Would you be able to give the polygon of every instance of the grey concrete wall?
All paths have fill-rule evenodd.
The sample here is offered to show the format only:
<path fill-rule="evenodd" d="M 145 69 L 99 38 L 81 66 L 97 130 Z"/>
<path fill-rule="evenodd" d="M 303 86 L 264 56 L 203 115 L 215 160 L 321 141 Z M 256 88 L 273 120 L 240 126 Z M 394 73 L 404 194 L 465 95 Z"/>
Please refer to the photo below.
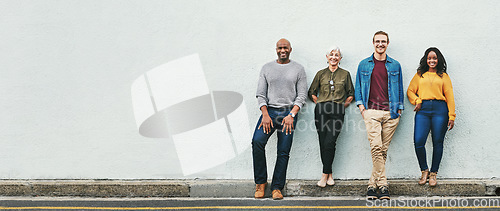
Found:
<path fill-rule="evenodd" d="M 390 34 L 388 54 L 402 63 L 405 91 L 426 48 L 433 46 L 440 48 L 447 60 L 454 88 L 457 114 L 456 127 L 446 135 L 444 155 L 439 176 L 451 178 L 488 178 L 500 176 L 500 166 L 497 121 L 500 117 L 495 108 L 499 105 L 498 82 L 500 75 L 495 61 L 499 58 L 500 18 L 498 1 L 331 1 L 201 1 L 171 0 L 167 1 L 33 0 L 7 0 L 0 3 L 0 179 L 166 179 L 200 178 L 249 179 L 253 177 L 250 141 L 220 164 L 186 174 L 187 163 L 180 160 L 190 150 L 176 145 L 173 137 L 150 138 L 140 135 L 136 120 L 137 108 L 133 106 L 132 83 L 157 66 L 198 53 L 208 90 L 231 91 L 242 95 L 247 121 L 228 122 L 231 127 L 247 127 L 239 132 L 232 131 L 233 139 L 250 136 L 260 114 L 255 97 L 256 84 L 261 65 L 276 58 L 274 47 L 277 40 L 284 37 L 291 41 L 293 49 L 291 58 L 305 66 L 309 85 L 317 71 L 326 66 L 324 54 L 326 48 L 334 44 L 342 48 L 344 55 L 341 65 L 354 77 L 358 62 L 373 52 L 371 41 L 374 31 L 383 30 Z M 337 146 L 337 153 L 333 168 L 335 177 L 345 179 L 368 178 L 371 171 L 371 157 L 363 123 L 356 109 L 352 106 L 347 110 L 346 122 Z M 318 179 L 321 174 L 318 142 L 313 123 L 313 103 L 309 101 L 301 113 L 289 164 L 288 177 L 295 179 Z M 389 178 L 410 178 L 418 176 L 419 170 L 413 147 L 413 106 L 406 100 L 406 109 L 389 150 L 387 169 Z M 210 163 L 216 154 L 228 154 L 218 144 L 206 144 L 205 155 L 193 153 L 191 162 L 202 161 Z M 269 173 L 274 165 L 276 139 L 272 138 L 268 146 Z M 200 133 L 193 143 L 217 141 L 207 134 Z M 177 123 L 190 124 L 197 118 L 187 118 Z M 179 81 L 177 85 L 187 85 L 190 81 Z M 429 139 L 428 152 L 432 150 Z"/>

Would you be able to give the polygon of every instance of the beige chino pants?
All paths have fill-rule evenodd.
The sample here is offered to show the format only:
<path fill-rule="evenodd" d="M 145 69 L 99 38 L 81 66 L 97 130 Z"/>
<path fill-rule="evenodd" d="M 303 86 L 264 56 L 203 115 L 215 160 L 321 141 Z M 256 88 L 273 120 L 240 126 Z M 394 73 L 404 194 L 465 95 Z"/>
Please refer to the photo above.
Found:
<path fill-rule="evenodd" d="M 385 165 L 389 145 L 397 127 L 399 123 L 400 117 L 396 119 L 392 119 L 389 111 L 378 110 L 370 109 L 365 110 L 363 115 L 367 133 L 368 139 L 370 143 L 373 166 L 372 173 L 369 181 L 368 186 L 375 187 L 380 187 L 388 185 L 386 176 Z"/>

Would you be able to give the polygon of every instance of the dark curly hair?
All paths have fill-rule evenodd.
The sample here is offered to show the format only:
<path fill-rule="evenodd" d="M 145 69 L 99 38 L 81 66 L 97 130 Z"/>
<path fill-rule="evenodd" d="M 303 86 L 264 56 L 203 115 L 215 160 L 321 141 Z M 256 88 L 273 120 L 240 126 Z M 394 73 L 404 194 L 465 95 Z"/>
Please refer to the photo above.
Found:
<path fill-rule="evenodd" d="M 420 63 L 417 72 L 419 76 L 423 78 L 423 74 L 427 72 L 429 69 L 429 65 L 428 67 L 427 60 L 428 54 L 432 51 L 436 53 L 438 61 L 438 63 L 436 67 L 436 73 L 441 77 L 442 77 L 443 73 L 446 73 L 447 65 L 444 57 L 438 48 L 434 47 L 430 47 L 425 51 L 424 56 L 420 59 Z"/>

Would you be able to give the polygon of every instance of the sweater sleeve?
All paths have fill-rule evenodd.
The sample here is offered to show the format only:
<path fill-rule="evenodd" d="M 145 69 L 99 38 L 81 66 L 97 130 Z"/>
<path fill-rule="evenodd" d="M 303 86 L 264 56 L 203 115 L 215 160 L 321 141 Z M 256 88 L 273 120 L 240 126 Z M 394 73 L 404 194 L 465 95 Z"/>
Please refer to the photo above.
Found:
<path fill-rule="evenodd" d="M 300 72 L 299 72 L 297 84 L 296 85 L 297 95 L 293 104 L 299 106 L 299 108 L 302 108 L 305 103 L 308 93 L 307 84 L 307 80 L 305 70 L 302 68 Z"/>
<path fill-rule="evenodd" d="M 258 99 L 259 108 L 263 106 L 267 106 L 268 104 L 268 100 L 267 96 L 268 86 L 266 78 L 264 72 L 264 68 L 263 68 L 260 73 L 257 90 L 256 95 L 257 101 Z"/>
<path fill-rule="evenodd" d="M 447 104 L 449 112 L 449 120 L 455 120 L 456 116 L 455 109 L 455 105 L 454 98 L 453 89 L 450 77 L 449 78 L 448 74 L 443 74 L 443 93 L 446 99 Z"/>
<path fill-rule="evenodd" d="M 311 101 L 313 101 L 312 96 L 312 95 L 316 95 L 317 97 L 318 93 L 319 85 L 320 85 L 319 80 L 320 71 L 318 71 L 315 76 L 312 82 L 308 91 L 308 96 Z"/>
<path fill-rule="evenodd" d="M 423 102 L 422 101 L 422 100 L 417 94 L 419 87 L 419 83 L 420 77 L 417 72 L 410 82 L 407 92 L 407 95 L 409 100 L 411 104 L 415 105 Z"/>

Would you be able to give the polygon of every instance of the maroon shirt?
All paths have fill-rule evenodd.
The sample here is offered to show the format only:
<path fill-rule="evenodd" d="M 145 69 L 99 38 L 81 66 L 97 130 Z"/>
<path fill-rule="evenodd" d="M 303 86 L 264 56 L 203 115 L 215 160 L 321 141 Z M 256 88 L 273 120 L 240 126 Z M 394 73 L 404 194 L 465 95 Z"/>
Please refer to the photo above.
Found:
<path fill-rule="evenodd" d="M 368 109 L 372 109 L 390 111 L 389 105 L 388 88 L 388 74 L 385 65 L 386 60 L 379 61 L 373 58 L 375 65 L 371 77 L 371 81 L 369 97 L 368 104 Z"/>

